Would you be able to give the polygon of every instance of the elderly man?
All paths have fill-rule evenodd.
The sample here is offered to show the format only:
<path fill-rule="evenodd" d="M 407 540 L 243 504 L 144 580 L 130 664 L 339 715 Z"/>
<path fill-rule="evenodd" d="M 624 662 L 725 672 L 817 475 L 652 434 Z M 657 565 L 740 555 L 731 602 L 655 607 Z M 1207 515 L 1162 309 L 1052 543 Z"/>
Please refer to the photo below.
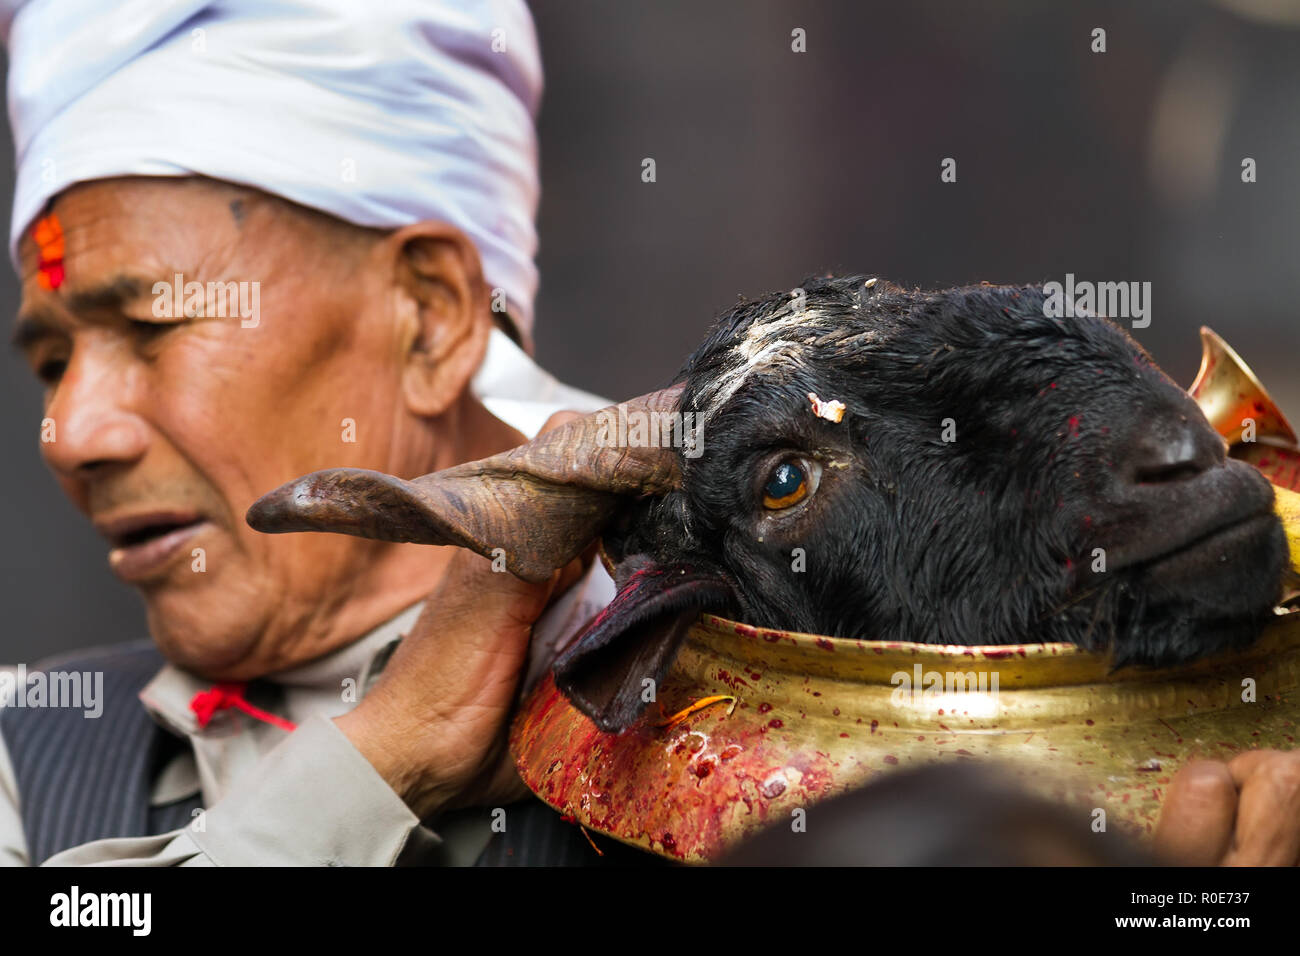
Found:
<path fill-rule="evenodd" d="M 125 5 L 92 1 L 7 10 L 11 114 L 19 162 L 11 241 L 24 291 L 14 338 L 47 390 L 41 450 L 64 490 L 107 540 L 110 568 L 144 596 L 152 641 L 46 664 L 50 671 L 103 673 L 102 713 L 10 706 L 0 712 L 0 859 L 8 863 L 197 865 L 578 862 L 597 857 L 583 835 L 521 789 L 503 741 L 536 620 L 538 641 L 579 627 L 611 594 L 602 571 L 572 567 L 542 587 L 522 583 L 470 553 L 325 535 L 260 536 L 244 524 L 248 505 L 284 480 L 324 466 L 353 465 L 412 476 L 516 446 L 560 408 L 592 409 L 602 402 L 552 381 L 513 341 L 530 342 L 536 186 L 534 126 L 541 66 L 523 2 L 360 4 L 346 0 L 296 4 L 176 2 Z"/>
<path fill-rule="evenodd" d="M 47 390 L 41 449 L 65 491 L 107 539 L 112 570 L 144 595 L 152 641 L 46 664 L 50 673 L 103 675 L 94 709 L 10 706 L 0 711 L 0 862 L 194 864 L 586 863 L 598 857 L 583 835 L 523 791 L 506 755 L 505 728 L 526 671 L 535 673 L 547 645 L 579 628 L 613 593 L 602 571 L 568 567 L 543 586 L 524 584 L 469 553 L 332 536 L 258 536 L 242 520 L 254 499 L 288 479 L 323 467 L 358 466 L 410 477 L 513 447 L 562 408 L 591 409 L 600 401 L 554 383 L 511 341 L 530 342 L 536 182 L 532 125 L 541 81 L 534 36 L 523 3 L 272 2 L 10 3 L 0 9 L 10 52 L 10 106 L 19 160 L 10 248 L 24 285 L 15 339 Z M 1300 845 L 1294 759 L 1260 753 L 1187 768 L 1172 785 L 1160 841 L 1169 853 L 1199 862 L 1292 862 Z"/>

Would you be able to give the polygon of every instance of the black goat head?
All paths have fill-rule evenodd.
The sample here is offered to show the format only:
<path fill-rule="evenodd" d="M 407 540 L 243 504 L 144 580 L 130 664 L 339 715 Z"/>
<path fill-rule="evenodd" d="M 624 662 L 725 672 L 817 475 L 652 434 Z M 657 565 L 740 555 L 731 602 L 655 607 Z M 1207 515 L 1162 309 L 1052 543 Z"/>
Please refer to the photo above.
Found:
<path fill-rule="evenodd" d="M 979 287 L 916 293 L 858 276 L 807 280 L 800 288 L 744 303 L 725 314 L 682 370 L 677 387 L 623 406 L 626 419 L 678 413 L 676 448 L 630 429 L 613 441 L 607 410 L 504 455 L 405 483 L 373 473 L 327 472 L 293 482 L 254 505 L 248 520 L 260 530 L 338 530 L 391 540 L 460 544 L 486 554 L 500 546 L 515 574 L 537 580 L 566 562 L 599 533 L 615 568 L 618 597 L 554 663 L 558 686 L 604 730 L 622 730 L 641 712 L 644 680 L 661 681 L 686 630 L 701 610 L 727 614 L 755 625 L 836 636 L 966 645 L 1061 641 L 1112 652 L 1115 664 L 1170 665 L 1247 643 L 1257 635 L 1281 595 L 1288 550 L 1268 482 L 1252 466 L 1226 458 L 1225 446 L 1194 403 L 1121 328 L 1104 317 L 1051 318 L 1041 287 Z"/>

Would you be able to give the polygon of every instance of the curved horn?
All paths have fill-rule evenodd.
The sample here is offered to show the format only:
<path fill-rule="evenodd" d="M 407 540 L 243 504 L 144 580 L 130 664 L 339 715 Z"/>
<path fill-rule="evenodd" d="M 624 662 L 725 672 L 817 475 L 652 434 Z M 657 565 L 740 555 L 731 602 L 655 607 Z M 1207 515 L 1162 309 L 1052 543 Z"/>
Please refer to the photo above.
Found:
<path fill-rule="evenodd" d="M 462 546 L 491 558 L 503 553 L 507 569 L 524 580 L 541 581 L 574 558 L 598 535 L 624 495 L 665 494 L 680 484 L 680 471 L 669 433 L 661 425 L 677 411 L 682 384 L 603 409 L 550 431 L 515 449 L 408 481 L 363 469 L 331 469 L 308 474 L 264 495 L 250 507 L 245 520 L 256 530 L 271 533 L 306 531 L 336 532 L 387 541 Z M 628 422 L 650 423 L 650 427 L 629 429 Z"/>

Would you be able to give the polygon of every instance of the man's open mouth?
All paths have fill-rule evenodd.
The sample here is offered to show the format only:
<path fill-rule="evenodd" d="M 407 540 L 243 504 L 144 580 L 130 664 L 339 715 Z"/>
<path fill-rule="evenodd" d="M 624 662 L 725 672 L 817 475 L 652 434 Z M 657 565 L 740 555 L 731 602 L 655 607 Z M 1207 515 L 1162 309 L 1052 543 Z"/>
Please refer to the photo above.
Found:
<path fill-rule="evenodd" d="M 185 544 L 210 524 L 207 519 L 192 511 L 160 510 L 125 516 L 106 521 L 97 521 L 96 526 L 112 545 L 109 555 L 110 568 L 123 580 L 134 583 L 142 582 L 166 572 Z"/>

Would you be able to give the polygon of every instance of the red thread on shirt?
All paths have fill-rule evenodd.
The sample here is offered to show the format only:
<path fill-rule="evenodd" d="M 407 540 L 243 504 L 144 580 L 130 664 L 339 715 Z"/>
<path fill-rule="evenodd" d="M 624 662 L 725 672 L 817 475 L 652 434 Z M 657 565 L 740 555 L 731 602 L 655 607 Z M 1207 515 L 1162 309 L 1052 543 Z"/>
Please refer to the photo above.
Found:
<path fill-rule="evenodd" d="M 243 695 L 247 684 L 242 682 L 216 683 L 210 690 L 197 692 L 190 702 L 190 707 L 196 716 L 199 728 L 205 728 L 217 712 L 233 708 L 241 711 L 251 717 L 289 732 L 296 730 L 296 725 L 292 722 L 256 707 L 249 703 Z"/>

